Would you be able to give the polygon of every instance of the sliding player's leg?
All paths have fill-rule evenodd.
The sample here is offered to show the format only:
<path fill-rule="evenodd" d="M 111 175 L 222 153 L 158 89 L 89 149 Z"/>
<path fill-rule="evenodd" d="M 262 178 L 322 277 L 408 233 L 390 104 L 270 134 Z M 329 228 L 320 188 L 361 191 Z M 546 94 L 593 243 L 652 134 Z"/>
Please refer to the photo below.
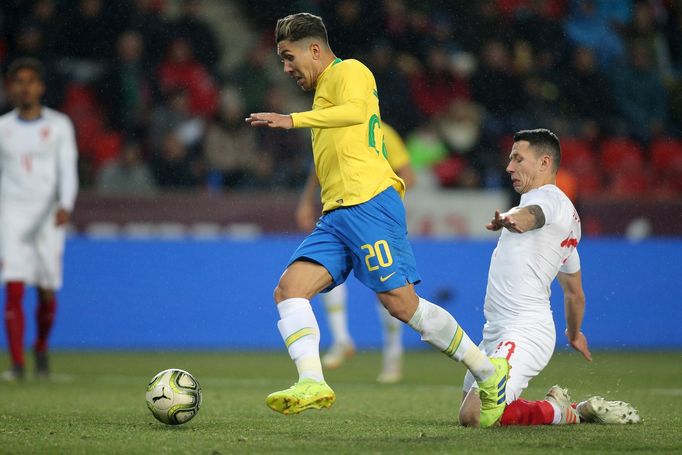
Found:
<path fill-rule="evenodd" d="M 520 399 L 530 380 L 539 374 L 551 358 L 555 341 L 554 326 L 549 321 L 545 324 L 534 324 L 531 332 L 526 328 L 513 329 L 507 326 L 492 326 L 487 324 L 484 329 L 484 340 L 479 346 L 481 350 L 494 357 L 504 357 L 509 361 L 510 373 L 506 388 L 506 397 L 507 405 L 499 421 L 491 424 L 510 425 L 536 425 L 556 423 L 575 423 L 573 409 L 566 405 L 565 401 L 559 392 L 564 390 L 552 388 L 545 400 L 529 401 Z M 460 424 L 468 426 L 478 426 L 481 417 L 478 411 L 480 407 L 476 379 L 468 372 L 465 377 L 463 389 L 463 400 L 459 415 Z M 480 426 L 488 426 L 490 422 L 486 422 Z"/>
<path fill-rule="evenodd" d="M 379 294 L 381 301 L 393 316 L 405 322 L 421 335 L 421 339 L 442 352 L 449 357 L 464 364 L 479 385 L 479 424 L 483 427 L 491 426 L 498 421 L 504 410 L 506 399 L 505 395 L 510 366 L 504 357 L 487 357 L 471 340 L 452 315 L 442 308 L 416 295 L 412 284 Z"/>
<path fill-rule="evenodd" d="M 576 409 L 582 422 L 588 423 L 611 424 L 626 424 L 641 423 L 641 418 L 637 410 L 629 403 L 621 401 L 610 401 L 598 396 L 594 396 L 577 404 Z"/>

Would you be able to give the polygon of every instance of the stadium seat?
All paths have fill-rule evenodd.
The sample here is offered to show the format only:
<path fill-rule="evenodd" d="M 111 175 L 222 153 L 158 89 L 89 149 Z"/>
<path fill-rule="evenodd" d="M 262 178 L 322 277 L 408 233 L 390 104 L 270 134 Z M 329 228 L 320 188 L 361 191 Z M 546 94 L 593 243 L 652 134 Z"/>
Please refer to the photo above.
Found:
<path fill-rule="evenodd" d="M 121 134 L 114 132 L 102 132 L 97 138 L 97 142 L 93 150 L 93 166 L 97 169 L 102 166 L 105 162 L 115 159 L 118 155 L 123 145 L 123 140 Z"/>
<path fill-rule="evenodd" d="M 103 122 L 100 116 L 96 115 L 91 115 L 93 116 L 72 117 L 76 133 L 76 138 L 78 147 L 80 153 L 86 155 L 93 152 L 102 133 L 103 129 Z"/>
<path fill-rule="evenodd" d="M 586 141 L 574 138 L 563 138 L 561 141 L 562 156 L 561 161 L 561 166 L 571 169 L 574 167 L 579 167 L 585 164 L 585 162 L 589 162 L 590 165 L 594 164 L 595 158 L 595 154 L 590 144 Z"/>
<path fill-rule="evenodd" d="M 577 180 L 576 197 L 579 199 L 584 197 L 591 196 L 601 193 L 603 190 L 603 178 L 594 166 L 591 168 L 586 168 L 578 172 L 573 172 Z"/>
<path fill-rule="evenodd" d="M 626 138 L 612 138 L 604 141 L 601 147 L 600 163 L 603 170 L 609 175 L 613 175 L 619 173 L 624 172 L 629 174 L 637 169 L 641 169 L 644 163 L 643 153 L 641 147 L 635 142 Z"/>
<path fill-rule="evenodd" d="M 682 140 L 678 140 L 671 138 L 663 138 L 655 141 L 651 147 L 651 161 L 654 171 L 658 174 L 664 174 L 672 167 L 673 167 L 678 160 L 682 159 Z"/>
<path fill-rule="evenodd" d="M 650 188 L 650 179 L 646 173 L 628 174 L 622 173 L 614 176 L 614 177 L 608 190 L 610 195 L 622 197 L 634 197 L 647 195 Z"/>
<path fill-rule="evenodd" d="M 100 110 L 100 106 L 95 93 L 93 89 L 83 84 L 75 83 L 71 83 L 66 90 L 63 103 L 62 102 L 61 110 L 72 118 L 82 116 Z"/>

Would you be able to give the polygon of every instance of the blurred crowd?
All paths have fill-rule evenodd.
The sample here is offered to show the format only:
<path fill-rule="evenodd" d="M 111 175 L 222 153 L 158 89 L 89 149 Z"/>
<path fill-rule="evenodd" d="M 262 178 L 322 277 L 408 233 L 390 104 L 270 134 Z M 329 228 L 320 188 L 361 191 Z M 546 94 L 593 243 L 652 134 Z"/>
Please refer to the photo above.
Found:
<path fill-rule="evenodd" d="M 0 3 L 0 62 L 4 70 L 16 57 L 31 56 L 41 59 L 48 68 L 46 104 L 70 114 L 78 133 L 81 181 L 103 193 L 152 194 L 162 188 L 257 189 L 295 188 L 302 185 L 310 163 L 310 143 L 306 133 L 249 128 L 243 121 L 250 111 L 288 112 L 308 108 L 311 95 L 301 93 L 283 76 L 274 52 L 273 29 L 276 19 L 292 12 L 307 11 L 322 15 L 327 25 L 332 48 L 340 58 L 358 58 L 370 67 L 377 80 L 383 120 L 393 125 L 405 140 L 421 185 L 436 187 L 497 188 L 509 185 L 503 171 L 514 130 L 544 126 L 558 132 L 565 150 L 560 185 L 575 198 L 607 193 L 624 196 L 678 197 L 682 192 L 682 0 L 426 0 L 414 3 L 403 0 L 364 1 L 360 0 L 233 1 L 255 38 L 227 35 L 231 39 L 219 40 L 216 28 L 205 16 L 207 0 L 10 0 Z M 240 39 L 249 39 L 248 50 L 227 70 L 220 63 Z M 0 92 L 0 105 L 11 108 L 5 94 Z"/>

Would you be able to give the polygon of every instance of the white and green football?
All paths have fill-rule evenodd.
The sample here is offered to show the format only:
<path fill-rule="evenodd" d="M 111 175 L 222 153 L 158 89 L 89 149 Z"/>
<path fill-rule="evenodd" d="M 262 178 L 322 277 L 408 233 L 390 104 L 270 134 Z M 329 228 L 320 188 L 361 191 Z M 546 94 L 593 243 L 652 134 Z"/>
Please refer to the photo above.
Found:
<path fill-rule="evenodd" d="M 150 382 L 146 390 L 146 402 L 149 409 L 155 418 L 161 422 L 170 425 L 177 425 L 185 423 L 192 419 L 199 411 L 202 400 L 201 388 L 197 380 L 188 372 L 180 369 L 168 369 L 158 373 Z"/>

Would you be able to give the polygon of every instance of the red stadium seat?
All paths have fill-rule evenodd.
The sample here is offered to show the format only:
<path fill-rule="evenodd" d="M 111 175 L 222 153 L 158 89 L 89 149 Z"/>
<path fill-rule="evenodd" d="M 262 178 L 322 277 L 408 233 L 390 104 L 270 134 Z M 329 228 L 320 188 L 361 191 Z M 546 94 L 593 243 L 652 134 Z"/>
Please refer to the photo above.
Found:
<path fill-rule="evenodd" d="M 672 167 L 673 167 L 678 160 L 682 159 L 682 140 L 678 140 L 671 138 L 666 138 L 664 139 L 660 139 L 654 142 L 651 147 L 651 161 L 653 168 L 656 173 L 664 173 Z"/>
<path fill-rule="evenodd" d="M 616 196 L 627 197 L 633 197 L 645 195 L 650 190 L 650 181 L 648 176 L 644 173 L 630 175 L 626 174 L 617 174 L 614 178 L 609 188 L 609 193 Z"/>
<path fill-rule="evenodd" d="M 594 167 L 590 169 L 587 168 L 579 173 L 574 172 L 577 182 L 577 186 L 576 190 L 578 199 L 583 197 L 592 196 L 601 193 L 603 190 L 603 179 L 597 170 Z"/>
<path fill-rule="evenodd" d="M 95 115 L 78 118 L 73 118 L 79 152 L 86 155 L 93 151 L 103 130 L 103 122 L 100 116 Z"/>
<path fill-rule="evenodd" d="M 71 117 L 78 117 L 85 114 L 101 110 L 94 90 L 88 86 L 76 83 L 71 83 L 66 90 L 64 101 L 62 105 L 61 110 Z"/>
<path fill-rule="evenodd" d="M 600 163 L 602 168 L 607 174 L 612 175 L 624 172 L 630 174 L 635 171 L 643 168 L 644 162 L 643 153 L 641 147 L 635 142 L 626 138 L 612 138 L 605 141 L 602 145 L 601 150 Z"/>
<path fill-rule="evenodd" d="M 595 161 L 595 154 L 590 144 L 586 141 L 574 138 L 563 138 L 561 141 L 562 157 L 561 162 L 561 166 L 571 169 L 582 167 L 586 165 L 593 166 Z"/>
<path fill-rule="evenodd" d="M 118 155 L 123 145 L 123 140 L 121 134 L 114 132 L 102 132 L 99 136 L 93 150 L 93 167 L 98 168 L 106 162 L 116 158 Z"/>

